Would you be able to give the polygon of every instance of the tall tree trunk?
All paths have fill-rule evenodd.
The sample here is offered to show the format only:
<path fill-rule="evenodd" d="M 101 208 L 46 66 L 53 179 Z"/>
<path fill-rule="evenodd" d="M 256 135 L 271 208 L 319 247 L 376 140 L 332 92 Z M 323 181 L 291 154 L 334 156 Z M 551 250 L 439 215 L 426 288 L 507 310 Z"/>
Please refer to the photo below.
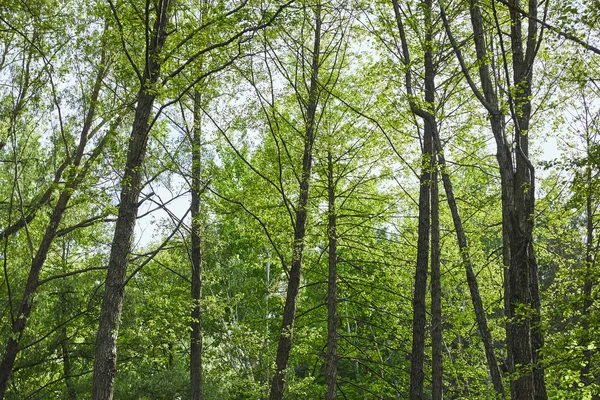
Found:
<path fill-rule="evenodd" d="M 423 166 L 420 178 L 417 255 L 413 301 L 412 345 L 411 358 L 410 389 L 410 400 L 419 400 L 423 398 L 424 363 L 425 343 L 427 276 L 428 272 L 430 217 L 430 208 L 431 152 L 431 122 L 425 122 L 424 145 L 422 159 Z"/>
<path fill-rule="evenodd" d="M 529 18 L 525 52 L 523 48 L 523 38 L 521 16 L 518 10 L 520 4 L 520 0 L 509 0 L 511 24 L 511 47 L 514 84 L 513 113 L 513 121 L 515 125 L 515 167 L 513 187 L 514 207 L 512 218 L 514 222 L 511 229 L 510 302 L 512 318 L 509 322 L 513 335 L 512 339 L 514 364 L 524 366 L 531 365 L 533 372 L 526 371 L 523 377 L 513 381 L 517 398 L 543 400 L 547 399 L 544 370 L 541 365 L 542 357 L 541 352 L 544 342 L 540 324 L 540 303 L 538 283 L 538 269 L 537 262 L 533 249 L 533 237 L 535 189 L 534 169 L 529 159 L 528 144 L 528 134 L 530 126 L 533 64 L 539 40 L 538 36 L 537 23 Z M 528 14 L 533 18 L 537 18 L 537 0 L 529 0 Z M 532 311 L 524 310 L 525 316 L 520 309 L 524 306 L 530 306 Z"/>
<path fill-rule="evenodd" d="M 152 31 L 144 70 L 127 154 L 127 158 L 123 177 L 118 215 L 112 242 L 99 325 L 97 334 L 92 387 L 92 400 L 109 400 L 113 398 L 114 381 L 116 372 L 117 344 L 118 331 L 123 302 L 125 277 L 139 204 L 138 199 L 141 191 L 142 169 L 145 156 L 149 130 L 149 121 L 156 94 L 155 89 L 160 73 L 161 61 L 160 54 L 164 46 L 167 34 L 166 30 L 170 15 L 171 0 L 160 0 L 156 7 L 156 17 Z"/>
<path fill-rule="evenodd" d="M 35 294 L 39 284 L 39 278 L 64 213 L 74 191 L 84 177 L 73 172 L 68 174 L 64 188 L 60 193 L 52 213 L 47 227 L 41 242 L 33 259 L 21 301 L 18 313 L 12 324 L 11 331 L 12 333 L 7 341 L 3 358 L 0 364 L 0 399 L 4 398 L 9 380 L 19 349 L 20 342 L 33 306 Z M 106 54 L 103 47 L 101 62 L 95 80 L 91 96 L 90 106 L 86 114 L 79 141 L 72 161 L 66 163 L 72 165 L 74 172 L 80 166 L 88 140 L 89 135 L 96 112 L 96 105 L 106 70 L 105 63 Z"/>
<path fill-rule="evenodd" d="M 589 130 L 590 126 L 586 126 L 586 145 L 587 159 L 585 179 L 586 181 L 586 254 L 584 268 L 583 303 L 582 312 L 582 326 L 584 334 L 584 340 L 583 345 L 587 348 L 594 339 L 590 336 L 589 329 L 590 325 L 589 318 L 589 310 L 593 304 L 592 292 L 594 287 L 595 275 L 594 271 L 595 267 L 594 225 L 594 214 L 592 172 L 591 148 L 592 144 Z M 591 370 L 591 359 L 593 352 L 589 349 L 584 349 L 584 359 L 580 374 L 581 381 L 587 386 L 594 384 L 594 377 L 590 374 Z M 600 399 L 600 395 L 594 393 L 591 398 L 594 400 Z M 586 104 L 586 113 L 588 112 Z"/>
<path fill-rule="evenodd" d="M 326 376 L 326 400 L 336 400 L 336 383 L 338 358 L 337 343 L 338 331 L 337 294 L 337 219 L 335 204 L 335 186 L 333 174 L 333 164 L 331 152 L 328 152 L 328 235 L 329 252 L 328 289 L 327 297 L 328 309 L 327 363 Z"/>
<path fill-rule="evenodd" d="M 435 72 L 432 55 L 431 14 L 431 1 L 427 0 L 424 9 L 424 19 L 426 35 L 430 40 L 426 42 L 424 59 L 425 75 L 425 97 L 426 109 L 422 109 L 414 101 L 409 49 L 402 19 L 402 14 L 398 0 L 391 0 L 401 41 L 402 61 L 406 69 L 405 76 L 405 85 L 411 111 L 422 118 L 424 122 L 422 157 L 422 168 L 420 179 L 417 254 L 413 300 L 412 346 L 409 396 L 410 400 L 421 400 L 423 396 L 424 366 L 426 330 L 426 304 L 427 278 L 429 263 L 430 207 L 430 190 L 433 155 L 433 133 L 436 128 L 436 123 L 434 114 L 435 86 Z"/>
<path fill-rule="evenodd" d="M 489 372 L 495 391 L 504 399 L 505 393 L 502 378 L 495 355 L 493 342 L 479 290 L 476 276 L 467 243 L 467 237 L 464 230 L 454 194 L 451 180 L 449 175 L 437 132 L 436 133 L 435 141 L 436 145 L 437 157 L 442 175 L 442 179 L 446 195 L 448 205 L 450 209 L 457 238 L 459 248 L 465 269 L 467 281 L 469 287 L 471 300 L 474 308 L 478 330 L 483 342 Z"/>
<path fill-rule="evenodd" d="M 201 94 L 197 90 L 194 94 L 194 122 L 192 144 L 192 176 L 191 209 L 192 226 L 191 241 L 192 276 L 191 289 L 192 307 L 191 338 L 190 349 L 191 353 L 190 358 L 191 400 L 202 400 L 202 316 L 200 303 L 202 291 L 202 261 L 201 234 L 200 204 L 201 182 Z"/>
<path fill-rule="evenodd" d="M 440 238 L 439 205 L 438 175 L 435 169 L 432 174 L 431 191 L 431 313 L 432 317 L 431 328 L 432 356 L 432 400 L 443 400 L 443 352 L 442 343 L 443 339 L 442 318 L 442 304 L 441 299 L 442 295 L 441 284 L 440 257 Z"/>
<path fill-rule="evenodd" d="M 288 282 L 286 298 L 276 358 L 276 370 L 271 384 L 270 400 L 282 400 L 285 388 L 285 376 L 292 343 L 292 338 L 296 309 L 296 303 L 300 285 L 301 269 L 307 218 L 307 208 L 309 196 L 310 179 L 312 164 L 312 150 L 315 136 L 316 112 L 318 101 L 318 76 L 320 60 L 321 22 L 321 7 L 318 3 L 315 7 L 315 32 L 311 65 L 311 73 L 308 103 L 306 109 L 305 131 L 302 169 L 299 187 L 300 191 L 295 216 L 294 241 L 291 265 Z"/>
<path fill-rule="evenodd" d="M 528 136 L 531 108 L 533 66 L 540 39 L 537 27 L 537 0 L 529 0 L 528 9 L 529 20 L 525 55 L 523 49 L 522 25 L 519 0 L 508 0 L 511 23 L 511 54 L 514 85 L 509 93 L 509 104 L 514 125 L 514 143 L 508 142 L 504 134 L 504 121 L 499 105 L 498 96 L 490 76 L 483 18 L 478 0 L 470 0 L 470 12 L 483 95 L 475 85 L 465 65 L 460 49 L 452 37 L 447 19 L 442 11 L 445 26 L 464 73 L 470 86 L 490 115 L 490 124 L 497 146 L 497 158 L 501 178 L 503 239 L 504 243 L 503 258 L 505 266 L 505 290 L 504 294 L 509 371 L 517 376 L 511 382 L 511 395 L 512 399 L 545 400 L 547 396 L 541 350 L 544 342 L 540 321 L 540 303 L 538 283 L 538 267 L 533 248 L 533 223 L 535 192 L 535 182 L 534 169 L 528 157 Z M 506 77 L 510 82 L 509 70 L 502 32 L 494 9 L 494 16 L 497 26 Z M 514 145 L 514 157 L 511 149 Z"/>

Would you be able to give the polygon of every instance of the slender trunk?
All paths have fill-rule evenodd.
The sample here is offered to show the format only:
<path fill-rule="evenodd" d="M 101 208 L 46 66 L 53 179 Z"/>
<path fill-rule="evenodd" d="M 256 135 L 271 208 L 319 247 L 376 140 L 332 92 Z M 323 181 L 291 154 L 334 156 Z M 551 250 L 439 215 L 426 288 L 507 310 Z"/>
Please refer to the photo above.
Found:
<path fill-rule="evenodd" d="M 489 372 L 495 391 L 504 399 L 505 393 L 501 375 L 495 355 L 493 342 L 479 290 L 476 276 L 469 252 L 466 235 L 463 226 L 454 194 L 451 180 L 446 167 L 446 163 L 442 151 L 439 138 L 436 131 L 436 147 L 437 155 L 442 173 L 442 179 L 446 195 L 448 205 L 451 211 L 453 222 L 457 237 L 458 244 L 465 269 L 471 300 L 474 308 L 478 330 L 483 342 Z"/>
<path fill-rule="evenodd" d="M 426 327 L 426 298 L 429 255 L 430 215 L 430 188 L 433 157 L 433 133 L 436 128 L 435 116 L 433 115 L 435 95 L 435 72 L 432 55 L 431 38 L 431 1 L 427 0 L 424 10 L 425 18 L 426 42 L 424 59 L 425 75 L 425 95 L 426 109 L 420 108 L 413 100 L 412 77 L 410 67 L 410 57 L 408 44 L 402 20 L 402 14 L 398 0 L 392 0 L 393 7 L 401 43 L 402 60 L 406 68 L 405 77 L 405 84 L 411 110 L 415 114 L 423 118 L 424 126 L 422 157 L 422 168 L 420 179 L 417 254 L 413 300 L 412 346 L 409 396 L 410 400 L 421 400 L 423 396 L 424 366 Z"/>
<path fill-rule="evenodd" d="M 191 353 L 190 358 L 191 400 L 202 400 L 202 316 L 200 303 L 202 291 L 202 259 L 201 236 L 200 203 L 201 181 L 201 95 L 197 90 L 194 94 L 194 122 L 192 144 L 192 176 L 191 209 L 192 226 L 191 241 L 192 276 L 191 289 L 192 306 L 191 339 L 190 349 Z"/>
<path fill-rule="evenodd" d="M 166 30 L 170 14 L 171 0 L 161 0 L 156 8 L 156 18 L 150 42 L 140 90 L 127 154 L 127 158 L 123 177 L 119 208 L 109 261 L 99 325 L 97 334 L 92 387 L 92 400 L 111 400 L 113 396 L 114 381 L 116 372 L 117 338 L 124 293 L 124 283 L 138 209 L 138 198 L 141 191 L 142 169 L 149 132 L 149 121 L 156 94 L 154 89 L 160 74 L 160 55 L 167 36 Z"/>
<path fill-rule="evenodd" d="M 589 131 L 590 127 L 586 126 L 587 133 L 586 140 L 587 160 L 586 173 L 586 254 L 584 268 L 583 303 L 582 312 L 582 326 L 584 334 L 584 346 L 587 347 L 593 339 L 590 337 L 589 330 L 590 325 L 589 318 L 589 310 L 593 303 L 592 297 L 592 293 L 594 285 L 594 269 L 595 265 L 594 248 L 594 207 L 593 203 L 591 145 L 592 145 Z M 581 381 L 587 386 L 593 384 L 594 378 L 591 374 L 591 364 L 592 350 L 584 349 L 584 361 L 580 373 Z M 593 400 L 600 398 L 600 395 L 593 394 Z"/>
<path fill-rule="evenodd" d="M 424 363 L 425 343 L 427 276 L 428 272 L 430 217 L 430 185 L 431 175 L 430 170 L 431 148 L 431 140 L 429 134 L 431 127 L 426 127 L 424 136 L 423 165 L 420 180 L 417 255 L 413 301 L 412 345 L 411 358 L 410 389 L 410 400 L 419 400 L 423 398 Z M 427 121 L 426 126 L 431 124 Z"/>
<path fill-rule="evenodd" d="M 311 73 L 309 93 L 306 115 L 303 160 L 299 187 L 300 191 L 295 217 L 294 240 L 291 265 L 288 282 L 286 298 L 276 358 L 276 370 L 272 380 L 270 400 L 282 400 L 285 387 L 285 376 L 292 343 L 292 338 L 296 309 L 296 303 L 300 285 L 302 258 L 303 254 L 307 215 L 307 210 L 309 195 L 310 177 L 312 165 L 312 151 L 315 135 L 315 119 L 318 100 L 318 81 L 321 26 L 321 7 L 319 3 L 315 8 L 315 32 L 311 68 Z"/>
<path fill-rule="evenodd" d="M 443 400 L 443 340 L 442 317 L 442 305 L 441 298 L 442 294 L 441 285 L 440 256 L 440 236 L 439 213 L 439 195 L 437 177 L 437 170 L 432 173 L 431 192 L 431 313 L 432 317 L 431 328 L 432 356 L 432 400 Z"/>
<path fill-rule="evenodd" d="M 328 311 L 328 338 L 327 343 L 326 400 L 336 400 L 336 385 L 338 356 L 337 349 L 337 335 L 338 325 L 337 302 L 337 234 L 336 230 L 337 220 L 335 202 L 335 187 L 333 175 L 333 164 L 331 152 L 328 152 L 328 230 L 329 252 L 328 295 L 327 293 Z"/>
<path fill-rule="evenodd" d="M 63 373 L 66 389 L 66 399 L 71 400 L 77 400 L 77 391 L 73 384 L 71 376 L 72 376 L 72 368 L 70 355 L 69 351 L 70 341 L 68 336 L 65 311 L 66 301 L 64 293 L 60 293 L 61 304 L 59 306 L 59 316 L 58 320 L 61 325 L 59 331 L 61 352 L 63 364 Z"/>
<path fill-rule="evenodd" d="M 0 399 L 4 398 L 9 380 L 19 349 L 19 345 L 29 317 L 31 312 L 41 272 L 63 216 L 74 190 L 84 177 L 71 173 L 66 178 L 67 183 L 60 193 L 44 235 L 32 262 L 18 313 L 12 324 L 11 331 L 12 333 L 7 341 L 3 358 L 0 364 Z M 105 52 L 103 51 L 99 70 L 92 91 L 90 106 L 86 115 L 75 154 L 71 163 L 74 171 L 80 166 L 87 143 L 93 120 L 95 116 L 96 105 L 106 69 L 104 65 L 105 57 Z"/>

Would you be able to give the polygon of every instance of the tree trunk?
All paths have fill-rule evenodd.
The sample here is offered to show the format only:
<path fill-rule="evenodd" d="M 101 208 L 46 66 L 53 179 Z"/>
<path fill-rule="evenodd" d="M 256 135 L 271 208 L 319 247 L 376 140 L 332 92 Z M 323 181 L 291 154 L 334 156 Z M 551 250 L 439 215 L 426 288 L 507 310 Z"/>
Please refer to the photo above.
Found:
<path fill-rule="evenodd" d="M 271 384 L 270 400 L 282 400 L 285 388 L 285 377 L 291 346 L 297 299 L 300 285 L 302 258 L 303 254 L 307 215 L 307 208 L 309 196 L 310 177 L 312 164 L 312 151 L 315 135 L 315 119 L 318 100 L 318 81 L 321 26 L 321 7 L 318 3 L 315 8 L 315 31 L 313 51 L 311 65 L 311 73 L 308 104 L 307 102 L 302 170 L 299 187 L 300 191 L 295 215 L 294 242 L 282 323 L 276 358 L 276 370 Z"/>
<path fill-rule="evenodd" d="M 431 37 L 431 1 L 427 0 L 425 4 L 425 22 L 426 36 L 430 39 L 425 47 L 424 63 L 425 71 L 425 99 L 427 110 L 420 108 L 413 100 L 412 78 L 411 74 L 409 49 L 402 19 L 402 14 L 398 0 L 391 0 L 401 41 L 402 60 L 406 69 L 405 76 L 405 84 L 411 110 L 416 115 L 420 116 L 424 122 L 422 157 L 422 168 L 420 179 L 417 254 L 413 300 L 412 346 L 409 396 L 410 400 L 421 400 L 423 396 L 424 364 L 426 329 L 426 304 L 427 278 L 429 263 L 430 207 L 430 188 L 433 157 L 433 133 L 436 128 L 436 122 L 433 113 L 433 105 L 435 94 L 435 71 L 432 58 Z"/>
<path fill-rule="evenodd" d="M 337 335 L 338 325 L 337 302 L 337 231 L 336 233 L 337 218 L 335 204 L 335 185 L 333 175 L 333 164 L 331 152 L 328 152 L 328 228 L 329 254 L 328 292 L 327 296 L 328 308 L 328 329 L 327 352 L 326 387 L 326 400 L 336 400 L 336 385 L 338 356 L 337 347 Z"/>
<path fill-rule="evenodd" d="M 197 90 L 194 94 L 194 122 L 192 144 L 192 176 L 191 209 L 192 226 L 191 241 L 192 276 L 191 289 L 192 307 L 191 338 L 190 349 L 191 353 L 190 358 L 191 400 L 202 400 L 202 316 L 200 303 L 202 291 L 202 266 L 201 230 L 200 209 L 201 179 L 201 95 Z"/>
<path fill-rule="evenodd" d="M 487 320 L 485 312 L 478 287 L 478 284 L 472 261 L 471 260 L 466 237 L 456 202 L 450 177 L 448 173 L 438 134 L 437 131 L 435 140 L 436 144 L 437 158 L 439 162 L 442 173 L 442 179 L 446 195 L 448 205 L 450 209 L 457 238 L 458 244 L 465 269 L 471 300 L 474 308 L 478 330 L 483 342 L 489 373 L 495 390 L 503 399 L 505 396 L 501 373 L 495 355 L 493 342 L 491 334 L 487 324 Z"/>
<path fill-rule="evenodd" d="M 517 376 L 511 382 L 511 398 L 516 399 L 530 399 L 543 400 L 547 397 L 541 351 L 544 342 L 540 324 L 540 305 L 537 262 L 533 250 L 533 224 L 535 192 L 535 182 L 534 169 L 528 157 L 528 135 L 531 110 L 531 90 L 533 65 L 539 43 L 537 27 L 537 0 L 530 0 L 528 10 L 529 19 L 525 55 L 523 49 L 522 21 L 518 10 L 520 5 L 518 0 L 508 0 L 511 23 L 511 49 L 514 90 L 509 91 L 509 104 L 514 126 L 514 146 L 505 139 L 502 113 L 499 107 L 498 96 L 490 77 L 483 19 L 478 1 L 470 0 L 470 13 L 483 96 L 475 85 L 466 67 L 460 50 L 455 41 L 450 37 L 453 46 L 469 84 L 480 101 L 486 108 L 490 116 L 490 123 L 497 146 L 497 158 L 501 178 L 503 239 L 504 243 L 503 256 L 505 267 L 505 291 L 504 295 L 509 372 Z M 501 50 L 506 53 L 500 25 L 494 8 L 494 16 L 497 26 Z M 505 77 L 509 82 L 507 58 L 503 53 Z M 450 36 L 450 30 L 447 19 L 442 15 L 446 29 Z"/>
<path fill-rule="evenodd" d="M 435 169 L 432 175 L 431 190 L 431 313 L 432 317 L 431 328 L 432 356 L 432 400 L 443 400 L 443 350 L 442 307 L 441 298 L 442 294 L 441 285 L 440 256 L 440 236 L 439 213 L 439 195 L 437 177 L 437 172 Z"/>
<path fill-rule="evenodd" d="M 119 208 L 111 250 L 97 335 L 92 388 L 92 400 L 109 400 L 113 398 L 114 381 L 116 372 L 117 342 L 119 319 L 121 315 L 124 291 L 124 283 L 138 209 L 138 198 L 141 191 L 142 169 L 149 132 L 149 120 L 155 98 L 155 87 L 160 74 L 160 57 L 167 35 L 166 30 L 170 14 L 171 0 L 161 0 L 156 8 L 156 17 L 150 42 L 135 114 L 127 155 L 127 159 L 123 177 Z"/>
<path fill-rule="evenodd" d="M 589 131 L 590 127 L 586 125 L 586 150 L 587 154 L 586 175 L 586 245 L 586 254 L 584 268 L 583 303 L 582 312 L 582 326 L 584 334 L 584 340 L 583 345 L 587 348 L 594 338 L 590 337 L 589 329 L 590 325 L 589 318 L 589 310 L 593 304 L 592 292 L 594 287 L 595 275 L 594 271 L 595 267 L 594 225 L 594 217 L 592 169 L 591 136 Z M 586 348 L 584 351 L 584 359 L 580 374 L 581 381 L 587 386 L 592 385 L 595 380 L 591 373 L 591 366 L 592 350 Z M 591 399 L 596 400 L 600 399 L 600 395 L 594 393 Z M 586 113 L 588 112 L 586 105 Z"/>
<path fill-rule="evenodd" d="M 509 322 L 512 332 L 513 357 L 515 365 L 531 366 L 532 372 L 526 371 L 523 377 L 513 381 L 517 398 L 543 400 L 547 399 L 544 370 L 541 364 L 542 356 L 541 352 L 544 342 L 540 324 L 540 303 L 538 283 L 538 268 L 533 246 L 533 237 L 535 189 L 535 181 L 534 170 L 529 159 L 528 144 L 528 136 L 530 121 L 533 72 L 533 62 L 537 51 L 538 37 L 537 23 L 531 18 L 528 22 L 525 54 L 523 48 L 523 40 L 521 16 L 517 10 L 520 6 L 520 0 L 509 0 L 511 24 L 511 49 L 514 85 L 515 89 L 513 103 L 513 121 L 515 125 L 515 167 L 513 188 L 514 208 L 512 215 L 513 223 L 511 228 L 510 303 L 512 318 Z M 537 18 L 537 0 L 529 0 L 528 13 L 533 18 Z M 519 309 L 526 307 L 525 314 Z"/>

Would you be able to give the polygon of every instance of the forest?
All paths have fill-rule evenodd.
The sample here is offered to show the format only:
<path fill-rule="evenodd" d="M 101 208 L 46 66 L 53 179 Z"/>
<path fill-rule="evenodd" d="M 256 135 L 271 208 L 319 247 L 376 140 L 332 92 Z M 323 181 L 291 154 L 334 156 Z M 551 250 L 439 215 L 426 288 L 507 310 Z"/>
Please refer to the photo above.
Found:
<path fill-rule="evenodd" d="M 0 399 L 130 400 L 319 399 L 423 399 L 600 400 L 600 217 L 600 1 L 487 0 L 0 0 Z"/>

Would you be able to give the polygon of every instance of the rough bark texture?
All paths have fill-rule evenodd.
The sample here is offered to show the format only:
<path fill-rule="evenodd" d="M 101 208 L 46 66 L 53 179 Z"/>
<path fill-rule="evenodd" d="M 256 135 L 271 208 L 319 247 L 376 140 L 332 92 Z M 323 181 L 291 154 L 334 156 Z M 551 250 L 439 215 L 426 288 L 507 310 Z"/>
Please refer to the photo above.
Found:
<path fill-rule="evenodd" d="M 522 23 L 520 13 L 515 9 L 520 8 L 519 0 L 508 1 L 510 6 L 511 28 L 511 48 L 514 86 L 513 111 L 513 121 L 515 125 L 515 166 L 513 187 L 514 207 L 511 217 L 513 221 L 510 238 L 511 259 L 510 270 L 510 303 L 512 319 L 508 322 L 512 333 L 513 359 L 517 373 L 520 366 L 531 366 L 532 371 L 524 371 L 524 376 L 513 381 L 517 398 L 543 400 L 547 399 L 544 370 L 540 364 L 542 356 L 540 352 L 544 343 L 540 325 L 540 303 L 538 283 L 538 267 L 533 248 L 533 223 L 535 192 L 535 181 L 534 170 L 529 159 L 528 144 L 528 134 L 530 126 L 533 65 L 538 42 L 538 33 L 536 21 L 529 19 L 525 51 L 523 47 Z M 537 0 L 529 0 L 528 10 L 531 17 L 537 18 Z"/>
<path fill-rule="evenodd" d="M 39 278 L 46 259 L 57 233 L 58 228 L 73 192 L 84 177 L 71 173 L 66 178 L 65 188 L 60 193 L 50 218 L 50 220 L 38 249 L 33 259 L 21 301 L 19 310 L 12 324 L 11 331 L 0 367 L 0 399 L 4 398 L 7 389 L 8 383 L 19 349 L 20 342 L 33 306 L 34 297 L 39 284 Z M 96 106 L 102 83 L 106 70 L 104 65 L 105 55 L 103 50 L 100 66 L 92 90 L 90 106 L 86 114 L 79 141 L 72 162 L 68 156 L 65 165 L 72 164 L 74 170 L 80 166 L 88 140 L 93 120 L 95 116 Z M 63 167 L 57 173 L 58 181 L 62 177 Z"/>
<path fill-rule="evenodd" d="M 432 317 L 431 328 L 432 358 L 432 400 L 443 400 L 443 348 L 442 344 L 443 338 L 442 320 L 441 285 L 440 256 L 440 237 L 439 214 L 439 195 L 437 177 L 437 173 L 435 170 L 432 175 L 431 190 L 431 313 Z"/>
<path fill-rule="evenodd" d="M 299 187 L 300 191 L 295 215 L 294 242 L 282 323 L 276 358 L 276 370 L 272 380 L 270 395 L 270 400 L 282 400 L 285 389 L 285 376 L 292 343 L 292 338 L 298 292 L 300 287 L 301 269 L 307 218 L 307 208 L 309 196 L 310 178 L 312 163 L 312 151 L 315 135 L 315 119 L 318 100 L 318 81 L 321 26 L 321 8 L 319 4 L 315 8 L 315 31 L 313 51 L 311 65 L 311 73 L 309 95 L 306 112 L 304 146 L 302 168 Z"/>
<path fill-rule="evenodd" d="M 336 400 L 336 386 L 338 355 L 337 348 L 337 335 L 338 325 L 337 302 L 337 218 L 335 204 L 335 185 L 333 175 L 333 164 L 331 152 L 328 152 L 328 234 L 329 254 L 328 261 L 329 266 L 328 275 L 328 291 L 327 295 L 328 311 L 328 329 L 327 352 L 326 385 L 326 400 Z"/>
<path fill-rule="evenodd" d="M 192 176 L 191 209 L 192 226 L 191 239 L 191 251 L 192 271 L 191 288 L 192 310 L 191 314 L 192 320 L 191 324 L 190 357 L 191 400 L 202 400 L 202 315 L 200 302 L 202 293 L 202 259 L 200 205 L 201 183 L 201 103 L 201 96 L 200 92 L 194 92 L 194 122 L 192 144 Z"/>
<path fill-rule="evenodd" d="M 169 18 L 170 0 L 161 0 L 156 7 L 156 17 L 151 34 L 147 57 L 137 103 L 133 125 L 128 148 L 127 157 L 122 183 L 119 208 L 109 261 L 99 325 L 96 341 L 92 391 L 92 400 L 111 400 L 113 396 L 117 351 L 116 345 L 124 292 L 124 284 L 138 208 L 138 198 L 141 191 L 142 167 L 145 156 L 149 130 L 149 120 L 155 98 L 154 89 L 160 74 L 160 55 L 167 36 L 166 30 Z"/>
<path fill-rule="evenodd" d="M 494 4 L 492 9 L 498 32 L 500 48 L 503 52 L 503 65 L 506 79 L 511 81 L 506 53 L 510 51 L 512 57 L 513 85 L 509 94 L 509 104 L 514 125 L 514 140 L 511 144 L 506 138 L 504 131 L 504 117 L 498 105 L 498 95 L 490 76 L 483 17 L 477 0 L 470 0 L 470 14 L 483 94 L 477 88 L 470 76 L 458 45 L 453 40 L 447 19 L 442 15 L 445 26 L 464 73 L 473 91 L 489 113 L 491 127 L 497 146 L 497 158 L 501 179 L 502 200 L 503 258 L 505 269 L 505 283 L 504 292 L 508 362 L 509 372 L 513 375 L 511 381 L 511 398 L 545 400 L 547 396 L 542 359 L 543 335 L 540 329 L 540 303 L 538 283 L 538 269 L 532 241 L 535 190 L 534 169 L 528 157 L 528 134 L 531 109 L 531 93 L 533 65 L 539 42 L 537 24 L 534 20 L 537 16 L 537 1 L 529 0 L 529 19 L 525 55 L 523 47 L 522 21 L 517 9 L 521 6 L 517 0 L 508 1 L 511 23 L 510 50 L 506 49 Z"/>

